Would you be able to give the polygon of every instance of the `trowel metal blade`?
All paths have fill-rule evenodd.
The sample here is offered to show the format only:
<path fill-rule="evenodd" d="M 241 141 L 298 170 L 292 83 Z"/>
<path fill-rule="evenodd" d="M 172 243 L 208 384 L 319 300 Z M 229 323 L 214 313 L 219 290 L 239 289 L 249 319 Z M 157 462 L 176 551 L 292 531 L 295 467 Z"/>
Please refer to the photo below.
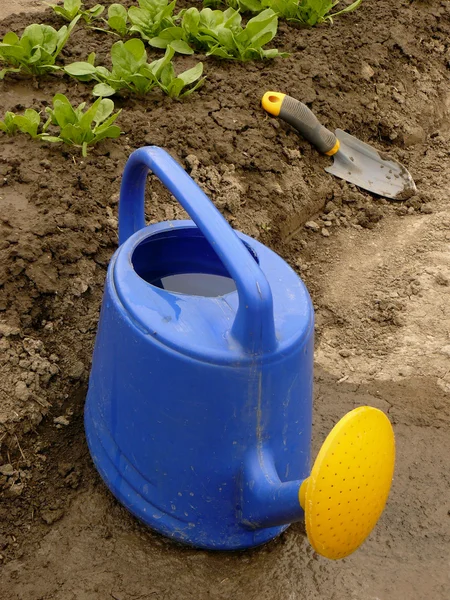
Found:
<path fill-rule="evenodd" d="M 324 170 L 334 175 L 378 195 L 392 199 L 405 200 L 412 196 L 416 193 L 416 187 L 412 177 L 405 167 L 396 161 L 389 158 L 383 153 L 379 153 L 376 149 L 361 141 L 342 130 L 336 129 L 335 134 L 340 143 L 340 148 L 334 156 L 334 164 Z"/>

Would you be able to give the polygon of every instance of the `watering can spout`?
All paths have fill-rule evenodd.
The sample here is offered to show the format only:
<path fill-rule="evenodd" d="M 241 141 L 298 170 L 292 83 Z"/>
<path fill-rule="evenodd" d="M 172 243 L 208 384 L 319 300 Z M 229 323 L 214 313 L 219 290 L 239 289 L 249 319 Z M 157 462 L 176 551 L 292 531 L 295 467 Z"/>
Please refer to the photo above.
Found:
<path fill-rule="evenodd" d="M 305 519 L 307 532 L 310 543 L 319 554 L 332 559 L 344 558 L 356 550 L 368 536 L 377 522 L 385 506 L 392 481 L 395 457 L 395 443 L 392 427 L 388 419 L 380 410 L 365 406 L 351 411 L 340 420 L 327 437 L 319 453 L 309 476 L 300 481 L 282 482 L 277 473 L 273 457 L 269 449 L 261 447 L 249 453 L 243 473 L 242 500 L 242 523 L 249 528 L 271 527 Z"/>

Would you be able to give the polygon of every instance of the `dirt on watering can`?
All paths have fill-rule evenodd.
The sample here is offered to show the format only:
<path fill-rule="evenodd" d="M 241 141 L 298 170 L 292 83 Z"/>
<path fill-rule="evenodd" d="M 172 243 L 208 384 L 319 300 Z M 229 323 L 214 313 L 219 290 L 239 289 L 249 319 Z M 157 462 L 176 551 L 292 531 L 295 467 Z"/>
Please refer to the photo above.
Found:
<path fill-rule="evenodd" d="M 46 147 L 24 136 L 0 139 L 0 334 L 0 453 L 0 560 L 2 564 L 0 596 L 14 600 L 195 599 L 395 599 L 448 598 L 449 501 L 448 497 L 449 397 L 449 190 L 450 100 L 448 93 L 450 22 L 449 2 L 364 2 L 358 11 L 327 25 L 303 32 L 281 23 L 277 44 L 292 53 L 286 61 L 239 64 L 204 60 L 209 80 L 198 95 L 176 104 L 157 95 L 117 102 L 126 108 L 120 122 L 125 134 L 121 140 L 102 144 L 85 159 L 64 149 Z M 339 416 L 360 403 L 369 403 L 387 411 L 397 430 L 398 457 L 393 489 L 385 515 L 366 545 L 346 561 L 334 564 L 314 556 L 298 524 L 273 544 L 248 554 L 214 555 L 177 547 L 139 525 L 105 490 L 89 461 L 82 428 L 83 401 L 106 265 L 117 243 L 117 193 L 123 166 L 130 151 L 146 143 L 162 145 L 183 163 L 233 224 L 278 251 L 305 278 L 316 305 L 317 347 L 315 449 Z M 321 170 L 325 163 L 308 144 L 259 109 L 259 98 L 268 87 L 285 90 L 310 105 L 329 127 L 337 125 L 393 154 L 409 167 L 418 185 L 418 195 L 395 207 L 333 180 Z M 73 102 L 90 99 L 89 88 L 58 76 L 29 82 L 10 78 L 1 83 L 0 118 L 6 110 L 43 109 L 57 91 L 68 94 Z M 83 60 L 89 51 L 97 51 L 100 63 L 108 57 L 111 40 L 80 27 L 65 50 L 65 60 Z M 157 185 L 148 197 L 147 214 L 152 221 L 179 216 L 176 206 Z M 42 21 L 61 26 L 48 12 L 10 17 L 2 23 L 0 34 Z"/>

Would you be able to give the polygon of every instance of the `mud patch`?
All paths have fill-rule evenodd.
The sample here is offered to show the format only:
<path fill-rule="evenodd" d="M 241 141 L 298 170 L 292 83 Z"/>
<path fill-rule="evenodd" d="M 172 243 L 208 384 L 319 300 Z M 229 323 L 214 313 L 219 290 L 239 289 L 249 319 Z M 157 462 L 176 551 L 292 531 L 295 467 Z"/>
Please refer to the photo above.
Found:
<path fill-rule="evenodd" d="M 169 541 L 139 524 L 106 490 L 90 461 L 82 432 L 83 393 L 70 401 L 72 413 L 69 424 L 61 429 L 49 424 L 42 430 L 36 450 L 40 467 L 23 465 L 12 477 L 20 487 L 22 476 L 27 482 L 26 489 L 15 497 L 4 499 L 0 514 L 5 528 L 0 539 L 0 552 L 5 560 L 11 559 L 3 569 L 0 591 L 11 600 L 22 600 L 83 598 L 92 599 L 111 597 L 119 600 L 146 598 L 209 598 L 224 600 L 230 598 L 315 598 L 333 597 L 338 600 L 352 598 L 422 598 L 431 593 L 437 598 L 445 598 L 449 583 L 446 548 L 450 540 L 450 522 L 443 502 L 449 482 L 439 474 L 445 469 L 446 449 L 450 441 L 448 428 L 436 428 L 429 421 L 426 425 L 420 416 L 411 420 L 405 400 L 417 407 L 418 416 L 436 391 L 432 386 L 417 386 L 417 380 L 390 386 L 337 384 L 335 379 L 317 370 L 314 424 L 314 452 L 318 448 L 331 427 L 341 415 L 363 402 L 387 410 L 396 427 L 398 463 L 388 509 L 371 537 L 357 553 L 338 563 L 315 556 L 306 539 L 302 523 L 294 525 L 278 539 L 262 548 L 246 552 L 210 553 L 189 549 Z"/>

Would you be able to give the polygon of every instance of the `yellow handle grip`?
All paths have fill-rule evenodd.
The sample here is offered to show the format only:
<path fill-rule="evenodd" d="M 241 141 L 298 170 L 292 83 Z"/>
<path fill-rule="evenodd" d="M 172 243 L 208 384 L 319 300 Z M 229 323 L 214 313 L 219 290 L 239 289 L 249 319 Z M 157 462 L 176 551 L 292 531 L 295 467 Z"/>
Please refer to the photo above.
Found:
<path fill-rule="evenodd" d="M 270 91 L 265 93 L 262 99 L 262 106 L 266 112 L 275 116 L 279 116 L 283 100 L 287 94 L 276 92 L 272 92 Z"/>

